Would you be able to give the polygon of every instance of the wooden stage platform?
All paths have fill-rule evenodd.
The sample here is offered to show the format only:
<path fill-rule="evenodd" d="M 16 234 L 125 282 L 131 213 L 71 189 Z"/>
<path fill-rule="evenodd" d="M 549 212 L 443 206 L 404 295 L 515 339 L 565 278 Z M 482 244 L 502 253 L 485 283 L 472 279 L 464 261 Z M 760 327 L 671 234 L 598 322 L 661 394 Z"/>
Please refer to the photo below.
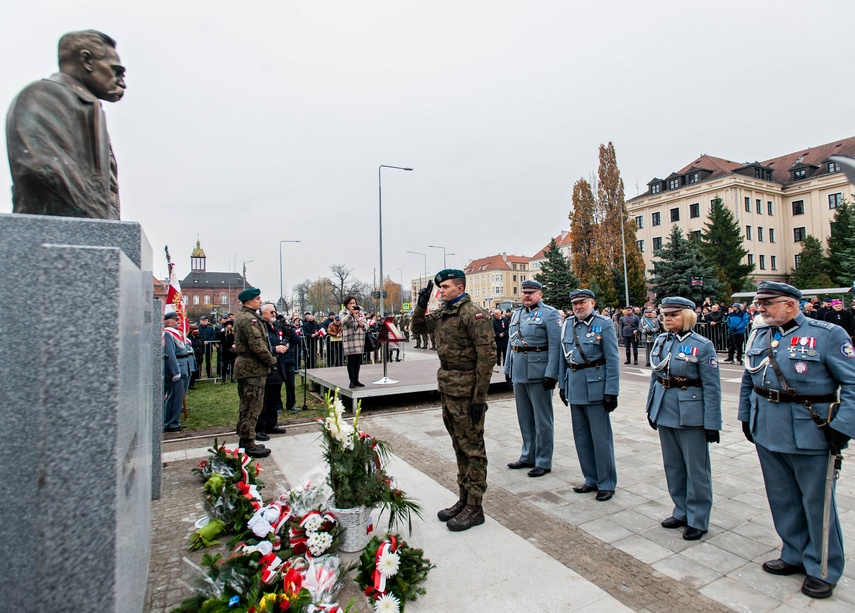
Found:
<path fill-rule="evenodd" d="M 408 352 L 403 361 L 387 363 L 387 378 L 398 381 L 396 384 L 378 384 L 372 383 L 383 378 L 383 364 L 362 364 L 360 371 L 360 380 L 366 387 L 348 389 L 349 380 L 346 367 L 337 367 L 309 369 L 305 373 L 310 382 L 320 387 L 322 396 L 329 390 L 338 387 L 340 396 L 356 400 L 437 391 L 436 373 L 439 367 L 439 361 L 434 352 Z M 502 367 L 494 365 L 491 386 L 500 383 L 504 385 L 504 376 Z M 304 371 L 298 371 L 299 376 Z"/>

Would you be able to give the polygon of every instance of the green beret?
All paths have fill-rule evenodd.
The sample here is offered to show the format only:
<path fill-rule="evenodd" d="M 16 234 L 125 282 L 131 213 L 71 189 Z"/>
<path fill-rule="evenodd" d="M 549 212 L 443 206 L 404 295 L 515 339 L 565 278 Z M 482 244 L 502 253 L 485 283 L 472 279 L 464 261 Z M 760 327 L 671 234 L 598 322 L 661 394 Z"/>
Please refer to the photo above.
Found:
<path fill-rule="evenodd" d="M 463 270 L 457 269 L 445 269 L 437 273 L 434 280 L 435 284 L 438 285 L 447 280 L 454 279 L 465 279 L 465 274 Z"/>
<path fill-rule="evenodd" d="M 241 292 L 238 296 L 238 301 L 245 302 L 259 296 L 261 292 L 261 290 L 257 288 L 247 288 Z"/>

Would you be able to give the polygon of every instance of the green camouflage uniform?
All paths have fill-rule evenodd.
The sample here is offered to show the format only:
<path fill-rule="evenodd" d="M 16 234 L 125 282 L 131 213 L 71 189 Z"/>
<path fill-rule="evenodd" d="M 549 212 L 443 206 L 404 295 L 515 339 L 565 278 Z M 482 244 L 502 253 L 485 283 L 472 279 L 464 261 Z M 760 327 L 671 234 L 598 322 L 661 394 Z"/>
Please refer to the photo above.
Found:
<path fill-rule="evenodd" d="M 469 505 L 480 506 L 486 487 L 487 459 L 484 441 L 484 417 L 474 424 L 470 416 L 470 403 L 487 403 L 487 393 L 496 359 L 496 348 L 492 323 L 488 313 L 473 303 L 467 293 L 452 305 L 427 314 L 417 305 L 410 324 L 415 334 L 434 333 L 441 365 L 437 373 L 438 387 L 441 394 L 443 422 L 450 435 L 457 459 L 460 496 Z"/>
<path fill-rule="evenodd" d="M 255 426 L 263 406 L 264 390 L 267 376 L 276 363 L 276 359 L 271 352 L 264 323 L 251 308 L 243 306 L 238 313 L 235 324 L 235 345 L 237 356 L 234 367 L 240 401 L 239 417 L 237 427 L 241 447 L 248 448 L 255 446 Z"/>

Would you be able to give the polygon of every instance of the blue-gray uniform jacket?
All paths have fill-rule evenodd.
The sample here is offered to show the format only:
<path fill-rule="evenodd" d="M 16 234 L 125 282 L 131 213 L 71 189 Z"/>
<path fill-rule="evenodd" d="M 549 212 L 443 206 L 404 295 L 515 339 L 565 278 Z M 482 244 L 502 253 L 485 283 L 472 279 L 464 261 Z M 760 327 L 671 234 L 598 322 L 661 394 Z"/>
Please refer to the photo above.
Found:
<path fill-rule="evenodd" d="M 509 343 L 507 356 L 503 373 L 510 376 L 512 383 L 528 383 L 541 381 L 545 378 L 559 379 L 560 337 L 562 318 L 558 310 L 540 301 L 527 312 L 525 307 L 515 310 L 512 316 L 508 332 Z"/>
<path fill-rule="evenodd" d="M 753 391 L 755 386 L 767 390 L 782 390 L 782 386 L 766 355 L 767 340 L 784 377 L 797 395 L 818 396 L 835 393 L 840 387 L 840 404 L 833 417 L 832 425 L 836 430 L 855 438 L 855 351 L 844 329 L 828 322 L 809 319 L 800 313 L 794 318 L 798 327 L 782 335 L 777 327 L 755 327 L 751 334 L 745 355 L 745 365 L 740 394 L 738 420 L 749 422 L 754 441 L 773 452 L 804 454 L 827 454 L 829 447 L 826 439 L 803 402 L 776 402 Z M 813 408 L 824 420 L 828 418 L 829 401 L 821 402 L 813 401 Z M 779 339 L 773 338 L 776 333 L 780 335 Z"/>
<path fill-rule="evenodd" d="M 561 344 L 563 353 L 560 365 L 559 378 L 559 388 L 564 391 L 568 403 L 575 405 L 601 404 L 605 394 L 617 396 L 619 392 L 619 354 L 617 337 L 613 322 L 608 318 L 593 312 L 587 321 L 580 321 L 573 315 L 566 319 L 562 328 Z M 600 365 L 587 367 L 581 353 L 583 352 L 589 363 L 595 363 Z"/>
<path fill-rule="evenodd" d="M 720 430 L 722 426 L 721 407 L 721 385 L 717 359 L 713 342 L 692 331 L 684 333 L 663 333 L 658 336 L 651 351 L 651 363 L 652 373 L 646 409 L 650 420 L 658 425 L 671 428 L 702 428 L 706 430 Z"/>
<path fill-rule="evenodd" d="M 172 334 L 164 330 L 162 333 L 163 340 L 164 374 L 165 379 L 170 380 L 176 375 L 185 374 L 179 363 L 179 358 L 185 358 L 187 353 L 184 345 L 177 340 Z"/>

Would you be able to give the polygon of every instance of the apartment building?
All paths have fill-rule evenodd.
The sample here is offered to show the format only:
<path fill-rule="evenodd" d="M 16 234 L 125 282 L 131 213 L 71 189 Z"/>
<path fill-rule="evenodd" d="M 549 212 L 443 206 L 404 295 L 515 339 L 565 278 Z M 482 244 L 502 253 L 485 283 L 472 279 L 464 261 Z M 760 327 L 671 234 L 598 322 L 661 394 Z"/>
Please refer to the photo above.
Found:
<path fill-rule="evenodd" d="M 554 238 L 559 251 L 569 262 L 572 254 L 570 235 L 569 231 L 562 230 L 560 234 Z M 529 268 L 533 277 L 539 273 L 542 264 L 546 259 L 545 253 L 552 241 L 549 242 L 529 260 Z"/>
<path fill-rule="evenodd" d="M 786 281 L 798 265 L 802 241 L 810 234 L 825 244 L 836 207 L 845 199 L 852 203 L 852 187 L 838 166 L 829 159 L 832 155 L 855 157 L 855 136 L 844 139 L 762 161 L 740 163 L 708 155 L 702 155 L 679 170 L 661 178 L 651 179 L 646 192 L 625 202 L 629 213 L 636 220 L 638 245 L 642 252 L 647 270 L 651 267 L 655 251 L 663 246 L 675 224 L 682 228 L 685 235 L 699 237 L 706 222 L 713 200 L 718 197 L 734 213 L 743 236 L 747 263 L 756 265 L 752 280 Z"/>
<path fill-rule="evenodd" d="M 530 258 L 523 256 L 508 255 L 506 252 L 471 261 L 464 270 L 467 278 L 467 290 L 473 302 L 485 308 L 496 308 L 500 303 L 508 301 L 517 303 L 520 299 L 520 283 L 532 276 L 529 263 Z"/>

